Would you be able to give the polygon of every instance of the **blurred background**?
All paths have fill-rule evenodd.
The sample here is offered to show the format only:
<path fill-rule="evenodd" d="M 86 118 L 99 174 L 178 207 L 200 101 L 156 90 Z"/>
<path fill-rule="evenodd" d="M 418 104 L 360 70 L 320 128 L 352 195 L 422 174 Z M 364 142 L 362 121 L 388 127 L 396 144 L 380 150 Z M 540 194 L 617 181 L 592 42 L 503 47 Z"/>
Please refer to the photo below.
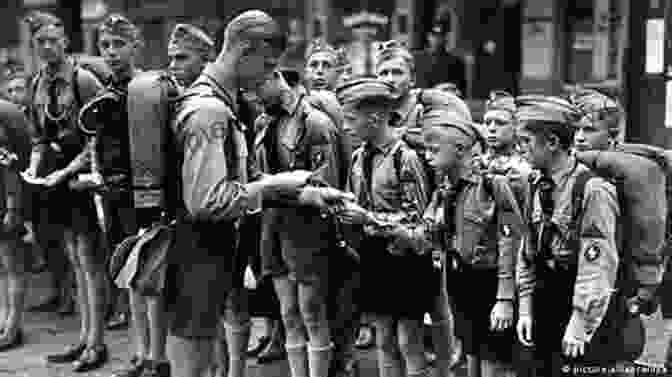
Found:
<path fill-rule="evenodd" d="M 672 115 L 666 127 L 666 112 L 672 112 L 672 85 L 665 85 L 672 76 L 672 44 L 669 37 L 671 0 L 299 0 L 3 0 L 6 4 L 0 15 L 0 63 L 19 58 L 31 71 L 35 66 L 26 31 L 19 21 L 26 11 L 34 9 L 51 10 L 63 18 L 71 36 L 72 53 L 97 54 L 95 25 L 110 12 L 123 12 L 142 28 L 146 44 L 140 61 L 143 68 L 160 68 L 167 63 L 166 49 L 169 32 L 176 22 L 191 22 L 203 27 L 220 43 L 223 28 L 230 19 L 243 10 L 257 8 L 268 12 L 280 20 L 290 37 L 290 49 L 298 61 L 302 59 L 307 41 L 319 36 L 347 49 L 354 70 L 361 74 L 370 73 L 376 42 L 391 39 L 403 40 L 416 53 L 418 86 L 431 86 L 437 69 L 437 59 L 451 63 L 438 65 L 447 69 L 479 118 L 483 101 L 492 89 L 505 89 L 516 94 L 531 92 L 557 93 L 577 85 L 596 87 L 620 97 L 628 110 L 626 137 L 630 140 L 672 147 Z M 433 48 L 437 41 L 442 45 L 440 54 Z"/>

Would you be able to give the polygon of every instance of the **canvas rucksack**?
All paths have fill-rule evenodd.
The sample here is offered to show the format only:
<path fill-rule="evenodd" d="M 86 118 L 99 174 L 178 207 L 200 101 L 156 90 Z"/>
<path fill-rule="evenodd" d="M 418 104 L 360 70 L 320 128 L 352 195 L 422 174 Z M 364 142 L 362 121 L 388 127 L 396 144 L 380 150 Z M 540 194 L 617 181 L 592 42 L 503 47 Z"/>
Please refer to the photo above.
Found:
<path fill-rule="evenodd" d="M 172 193 L 167 192 L 168 188 L 166 184 L 173 167 L 169 160 L 171 140 L 170 134 L 170 122 L 173 115 L 175 101 L 180 97 L 182 90 L 180 86 L 171 75 L 164 71 L 157 70 L 144 72 L 135 77 L 129 84 L 127 102 L 130 148 L 134 208 L 165 208 L 171 199 Z"/>
<path fill-rule="evenodd" d="M 662 278 L 662 258 L 667 236 L 668 210 L 668 177 L 671 165 L 665 151 L 656 147 L 640 144 L 622 144 L 609 151 L 588 151 L 576 153 L 576 159 L 591 168 L 593 174 L 603 177 L 615 183 L 618 193 L 618 198 L 621 214 L 619 221 L 624 233 L 621 238 L 620 253 L 626 279 L 642 285 L 659 284 Z M 584 190 L 580 184 L 574 195 L 577 206 L 581 201 Z"/>

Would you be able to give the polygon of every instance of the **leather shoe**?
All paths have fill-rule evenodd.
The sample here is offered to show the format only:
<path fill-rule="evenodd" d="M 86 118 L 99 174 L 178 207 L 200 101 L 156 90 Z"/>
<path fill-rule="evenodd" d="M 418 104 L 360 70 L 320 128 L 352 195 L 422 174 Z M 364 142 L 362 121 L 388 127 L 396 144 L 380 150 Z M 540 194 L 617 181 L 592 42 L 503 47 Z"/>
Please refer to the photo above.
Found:
<path fill-rule="evenodd" d="M 101 367 L 108 361 L 109 355 L 107 347 L 104 345 L 94 347 L 88 347 L 83 351 L 78 360 L 73 362 L 73 371 L 79 373 L 86 372 L 97 369 Z"/>
<path fill-rule="evenodd" d="M 283 360 L 287 357 L 286 351 L 284 345 L 280 344 L 280 340 L 275 340 L 270 342 L 264 350 L 258 355 L 257 360 L 257 364 L 263 364 L 270 363 L 274 361 Z"/>
<path fill-rule="evenodd" d="M 13 337 L 5 336 L 0 339 L 0 352 L 9 350 L 20 347 L 24 344 L 24 339 L 23 332 L 20 328 L 19 330 L 15 331 Z"/>
<path fill-rule="evenodd" d="M 72 345 L 67 347 L 62 353 L 58 354 L 48 355 L 46 358 L 47 362 L 52 363 L 68 363 L 73 362 L 79 358 L 85 348 L 85 344 L 81 344 L 77 345 Z"/>
<path fill-rule="evenodd" d="M 118 330 L 123 330 L 129 328 L 129 319 L 127 313 L 118 313 L 113 315 L 111 319 L 107 322 L 106 328 L 111 331 Z"/>
<path fill-rule="evenodd" d="M 374 330 L 370 326 L 366 325 L 361 327 L 360 328 L 358 337 L 355 343 L 355 347 L 362 350 L 371 348 L 374 344 L 375 337 L 374 334 Z"/>
<path fill-rule="evenodd" d="M 256 346 L 252 348 L 248 348 L 246 352 L 247 357 L 249 358 L 253 358 L 258 356 L 267 346 L 271 340 L 271 336 L 263 336 L 258 338 Z"/>

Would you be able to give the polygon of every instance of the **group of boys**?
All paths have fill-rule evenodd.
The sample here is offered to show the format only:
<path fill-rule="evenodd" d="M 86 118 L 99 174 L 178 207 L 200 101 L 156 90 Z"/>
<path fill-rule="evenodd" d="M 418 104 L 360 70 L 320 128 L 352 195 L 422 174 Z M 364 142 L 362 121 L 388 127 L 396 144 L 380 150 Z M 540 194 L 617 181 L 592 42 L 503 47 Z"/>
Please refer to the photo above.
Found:
<path fill-rule="evenodd" d="M 633 357 L 623 351 L 622 329 L 631 314 L 624 303 L 634 295 L 642 302 L 651 301 L 660 273 L 628 292 L 618 272 L 624 260 L 616 228 L 621 214 L 616 186 L 576 160 L 574 151 L 607 150 L 615 146 L 624 111 L 616 101 L 596 91 L 584 90 L 569 97 L 519 96 L 493 91 L 481 125 L 474 122 L 467 104 L 453 91 L 414 88 L 414 57 L 397 41 L 382 43 L 375 64 L 377 77 L 346 77 L 347 63 L 340 52 L 321 41 L 310 46 L 302 73 L 283 64 L 286 39 L 277 21 L 262 11 L 245 11 L 227 24 L 220 52 L 215 57 L 213 40 L 195 26 L 179 24 L 171 35 L 168 72 L 179 82 L 181 94 L 174 104 L 170 127 L 170 156 L 156 156 L 175 163 L 172 207 L 150 211 L 134 208 L 129 196 L 114 195 L 110 218 L 118 223 L 118 242 L 142 229 L 166 224 L 163 212 L 169 212 L 174 241 L 166 255 L 160 294 L 147 295 L 137 289 L 133 274 L 116 276 L 115 285 L 129 290 L 137 351 L 129 368 L 117 376 L 201 376 L 218 363 L 217 375 L 244 376 L 250 326 L 246 281 L 249 257 L 240 233 L 257 217 L 259 243 L 250 249 L 259 254 L 261 275 L 272 282 L 285 332 L 285 349 L 292 377 L 352 376 L 358 372 L 352 348 L 361 313 L 369 314 L 376 331 L 378 370 L 381 376 L 452 376 L 459 360 L 457 336 L 466 355 L 468 376 L 532 375 L 543 376 L 577 375 L 587 365 L 624 370 Z M 31 85 L 26 117 L 17 106 L 1 114 L 24 123 L 5 127 L 31 130 L 32 153 L 16 151 L 23 164 L 7 163 L 3 261 L 9 272 L 7 314 L 0 319 L 3 349 L 22 344 L 20 321 L 24 291 L 15 243 L 19 188 L 19 174 L 29 181 L 42 177 L 45 189 L 39 205 L 51 225 L 59 225 L 76 275 L 82 326 L 80 342 L 48 358 L 51 362 L 72 362 L 75 372 L 97 369 L 109 359 L 102 338 L 107 281 L 95 195 L 69 182 L 101 163 L 103 176 L 108 170 L 132 175 L 127 122 L 120 118 L 116 129 L 102 128 L 94 136 L 84 135 L 78 122 L 79 109 L 106 92 L 122 93 L 138 72 L 133 61 L 141 40 L 138 29 L 123 16 L 111 15 L 100 26 L 99 49 L 113 76 L 105 84 L 64 56 L 65 37 L 61 21 L 49 14 L 33 14 L 30 20 L 34 46 L 44 64 Z M 432 342 L 437 359 L 429 360 L 425 351 L 423 317 L 429 312 L 432 322 Z M 133 213 L 135 227 L 127 227 L 125 211 Z M 5 144 L 11 152 L 20 144 L 9 139 Z M 645 268 L 661 271 L 657 259 Z M 143 269 L 141 260 L 124 264 Z M 223 342 L 214 342 L 221 326 Z"/>

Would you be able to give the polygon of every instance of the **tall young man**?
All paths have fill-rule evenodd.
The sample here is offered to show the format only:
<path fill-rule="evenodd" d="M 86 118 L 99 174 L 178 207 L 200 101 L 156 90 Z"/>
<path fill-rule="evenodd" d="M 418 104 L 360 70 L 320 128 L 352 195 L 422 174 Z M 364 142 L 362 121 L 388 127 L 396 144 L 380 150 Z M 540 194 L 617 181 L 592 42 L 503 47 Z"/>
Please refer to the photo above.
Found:
<path fill-rule="evenodd" d="M 285 38 L 277 22 L 263 11 L 245 11 L 233 19 L 225 28 L 223 48 L 215 61 L 207 66 L 178 103 L 175 118 L 172 124 L 179 159 L 180 195 L 174 252 L 169 256 L 165 298 L 171 321 L 168 342 L 168 354 L 173 375 L 188 377 L 200 377 L 211 365 L 213 342 L 221 312 L 233 289 L 240 283 L 234 280 L 237 275 L 233 270 L 235 255 L 236 219 L 257 211 L 264 203 L 269 204 L 268 195 L 283 193 L 271 190 L 273 184 L 284 183 L 294 188 L 284 194 L 300 203 L 323 203 L 322 189 L 313 187 L 298 188 L 305 184 L 310 174 L 282 174 L 254 180 L 259 176 L 248 171 L 250 161 L 242 125 L 239 121 L 237 99 L 240 90 L 259 92 L 261 88 L 274 75 L 278 60 L 285 48 Z M 230 323 L 226 333 L 230 356 L 244 362 L 248 334 L 247 324 Z"/>
<path fill-rule="evenodd" d="M 577 162 L 570 152 L 573 141 L 573 126 L 581 114 L 575 106 L 560 98 L 537 96 L 517 97 L 518 136 L 522 155 L 540 173 L 531 184 L 531 209 L 527 217 L 532 227 L 530 237 L 518 260 L 519 314 L 517 329 L 519 339 L 524 346 L 534 345 L 539 375 L 550 376 L 572 375 L 562 366 L 615 366 L 620 360 L 623 343 L 617 336 L 629 313 L 623 304 L 623 292 L 616 290 L 620 259 L 616 241 L 616 223 L 620 212 L 615 185 L 598 176 L 594 176 L 586 166 Z M 582 201 L 578 204 L 573 190 L 583 190 Z"/>
<path fill-rule="evenodd" d="M 345 83 L 337 88 L 337 95 L 343 106 L 346 117 L 346 128 L 357 134 L 365 143 L 354 153 L 348 186 L 358 199 L 358 204 L 345 209 L 341 215 L 345 223 L 363 225 L 362 260 L 361 310 L 374 316 L 378 352 L 378 367 L 381 376 L 426 376 L 430 371 L 424 354 L 422 321 L 424 313 L 430 310 L 434 299 L 439 293 L 433 277 L 431 257 L 407 254 L 408 247 L 386 232 L 386 228 L 383 224 L 407 221 L 421 215 L 429 197 L 427 176 L 417 154 L 403 142 L 389 124 L 394 101 L 394 86 L 377 79 L 361 79 Z M 405 363 L 402 367 L 402 356 Z"/>
<path fill-rule="evenodd" d="M 99 260 L 97 240 L 99 231 L 96 227 L 95 212 L 89 193 L 75 192 L 69 188 L 68 181 L 87 168 L 89 152 L 85 145 L 85 139 L 78 128 L 77 119 L 81 107 L 98 93 L 103 87 L 92 73 L 78 67 L 66 56 L 65 51 L 68 42 L 62 21 L 51 14 L 40 12 L 33 12 L 26 19 L 30 27 L 32 44 L 42 64 L 31 89 L 32 102 L 31 116 L 38 131 L 35 141 L 30 165 L 25 175 L 29 177 L 44 177 L 44 186 L 41 199 L 36 205 L 43 209 L 41 213 L 51 226 L 63 227 L 52 234 L 61 234 L 75 272 L 78 290 L 77 297 L 81 315 L 81 330 L 78 342 L 61 353 L 47 356 L 49 362 L 73 362 L 73 370 L 84 371 L 96 368 L 103 364 L 107 358 L 107 350 L 103 342 L 103 325 L 101 300 L 104 300 L 104 269 Z"/>

